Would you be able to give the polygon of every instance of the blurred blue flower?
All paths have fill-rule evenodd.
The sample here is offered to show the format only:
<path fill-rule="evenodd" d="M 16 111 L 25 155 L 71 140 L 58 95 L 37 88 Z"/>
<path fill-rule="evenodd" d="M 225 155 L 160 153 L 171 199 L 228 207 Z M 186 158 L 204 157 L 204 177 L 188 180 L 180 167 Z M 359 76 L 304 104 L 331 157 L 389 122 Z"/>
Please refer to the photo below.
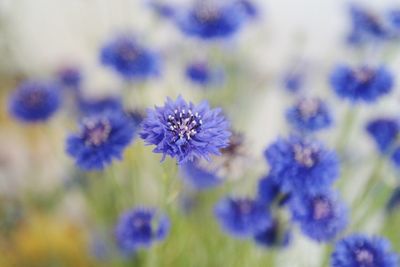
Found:
<path fill-rule="evenodd" d="M 385 153 L 392 149 L 396 142 L 399 133 L 400 127 L 398 120 L 391 118 L 379 118 L 371 121 L 367 123 L 366 129 L 369 135 L 372 137 L 381 153 Z"/>
<path fill-rule="evenodd" d="M 258 8 L 254 3 L 253 1 L 247 0 L 238 0 L 238 4 L 241 5 L 247 15 L 252 18 L 256 17 L 259 13 Z"/>
<path fill-rule="evenodd" d="M 215 83 L 222 80 L 223 78 L 223 73 L 221 69 L 212 68 L 207 62 L 193 62 L 188 65 L 187 66 L 185 72 L 186 77 L 194 83 L 197 84 L 204 86 L 211 85 L 209 84 Z"/>
<path fill-rule="evenodd" d="M 284 75 L 283 80 L 283 85 L 286 90 L 290 92 L 295 93 L 301 90 L 304 84 L 304 73 L 300 71 L 297 70 L 295 71 L 292 70 Z"/>
<path fill-rule="evenodd" d="M 122 100 L 118 97 L 105 97 L 101 98 L 89 99 L 84 99 L 82 98 L 78 99 L 78 104 L 80 112 L 86 116 L 91 115 L 97 115 L 103 113 L 119 112 L 123 113 L 123 109 Z"/>
<path fill-rule="evenodd" d="M 100 53 L 100 59 L 103 64 L 112 68 L 126 80 L 131 80 L 135 79 L 140 80 L 159 75 L 161 62 L 160 57 L 154 52 L 144 47 L 132 36 L 124 35 L 125 36 L 120 36 L 110 41 L 103 46 Z"/>
<path fill-rule="evenodd" d="M 127 116 L 120 113 L 102 113 L 102 114 L 86 117 L 82 120 L 80 132 L 71 135 L 67 138 L 66 145 L 66 150 L 69 155 L 75 158 L 76 163 L 81 169 L 88 170 L 101 170 L 111 163 L 114 158 L 121 159 L 124 149 L 129 145 L 133 138 L 136 130 L 134 125 Z"/>
<path fill-rule="evenodd" d="M 369 10 L 355 5 L 350 6 L 350 11 L 352 26 L 351 31 L 348 37 L 349 44 L 354 44 L 356 45 L 371 41 L 376 41 L 381 40 L 386 38 L 389 34 L 383 19 Z"/>
<path fill-rule="evenodd" d="M 333 71 L 330 78 L 331 85 L 338 96 L 344 99 L 348 99 L 353 102 L 373 102 L 384 95 L 389 93 L 391 91 L 394 84 L 394 79 L 391 73 L 383 66 L 376 68 L 363 66 L 355 68 L 345 65 L 338 65 Z"/>
<path fill-rule="evenodd" d="M 328 187 L 338 178 L 339 172 L 339 161 L 337 155 L 334 151 L 328 149 L 319 142 L 315 140 L 302 138 L 298 136 L 292 136 L 286 140 L 281 138 L 267 148 L 264 154 L 270 166 L 270 173 L 273 178 L 280 185 L 283 192 L 308 192 L 323 189 Z"/>
<path fill-rule="evenodd" d="M 290 208 L 292 213 L 292 217 L 294 221 L 299 223 L 303 233 L 312 239 L 321 242 L 326 242 L 332 240 L 341 232 L 345 229 L 348 221 L 348 213 L 346 208 L 339 198 L 337 193 L 329 190 L 323 190 L 325 191 L 303 194 L 295 194 L 290 203 Z"/>
<path fill-rule="evenodd" d="M 215 187 L 219 185 L 223 182 L 222 178 L 217 176 L 217 174 L 211 170 L 207 169 L 196 161 L 193 162 L 189 161 L 180 165 L 180 169 L 181 175 L 185 183 L 191 187 L 197 190 L 206 190 Z"/>
<path fill-rule="evenodd" d="M 289 231 L 285 229 L 281 229 L 283 225 L 279 225 L 278 221 L 273 219 L 273 223 L 260 232 L 256 233 L 254 237 L 256 244 L 266 247 L 285 247 L 289 245 L 291 237 L 291 235 Z"/>
<path fill-rule="evenodd" d="M 266 207 L 255 200 L 247 198 L 235 198 L 227 197 L 220 200 L 215 207 L 215 215 L 220 225 L 224 231 L 238 238 L 246 238 L 251 237 L 257 233 L 272 225 L 272 219 Z"/>
<path fill-rule="evenodd" d="M 71 66 L 67 66 L 62 68 L 57 72 L 57 79 L 59 83 L 63 86 L 67 88 L 77 89 L 81 86 L 82 80 L 82 74 L 79 68 Z"/>
<path fill-rule="evenodd" d="M 192 161 L 197 158 L 204 158 L 208 159 L 211 154 L 220 155 L 220 149 L 227 147 L 229 143 L 229 138 L 231 134 L 229 130 L 229 124 L 223 115 L 221 109 L 210 109 L 208 102 L 205 101 L 198 105 L 192 103 L 188 103 L 180 96 L 174 101 L 168 97 L 164 106 L 148 110 L 147 116 L 141 125 L 142 129 L 140 133 L 141 138 L 149 145 L 155 145 L 154 153 L 163 153 L 163 159 L 168 155 L 177 159 L 178 163 L 182 163 L 188 160 Z"/>
<path fill-rule="evenodd" d="M 164 240 L 168 234 L 170 226 L 169 219 L 164 215 L 159 215 L 154 209 L 146 208 L 136 208 L 126 212 L 121 215 L 115 228 L 115 235 L 118 246 L 123 252 L 132 253 L 141 248 L 149 248 L 154 242 Z"/>
<path fill-rule="evenodd" d="M 250 14 L 248 9 L 245 5 L 241 4 L 236 1 L 195 1 L 193 6 L 177 15 L 175 20 L 178 27 L 182 32 L 190 36 L 195 36 L 203 39 L 224 38 L 229 37 L 236 33 L 248 19 Z"/>
<path fill-rule="evenodd" d="M 399 267 L 398 256 L 392 251 L 390 243 L 386 239 L 376 236 L 370 237 L 360 234 L 354 234 L 349 236 L 348 236 L 338 242 L 331 257 L 331 266 L 334 267 Z"/>
<path fill-rule="evenodd" d="M 320 99 L 316 98 L 304 98 L 299 100 L 296 104 L 287 111 L 286 117 L 291 126 L 300 131 L 315 131 L 323 129 L 329 127 L 332 123 L 332 115 L 325 102 Z"/>
<path fill-rule="evenodd" d="M 268 175 L 259 180 L 258 185 L 258 191 L 257 198 L 259 202 L 267 206 L 270 206 L 274 200 L 278 197 L 281 192 L 280 187 L 275 178 L 271 177 L 271 175 Z"/>
<path fill-rule="evenodd" d="M 18 120 L 29 123 L 40 122 L 46 121 L 48 119 L 58 110 L 61 104 L 60 88 L 53 84 L 40 81 L 35 81 L 26 81 L 19 85 L 11 95 L 9 101 L 9 112 Z"/>

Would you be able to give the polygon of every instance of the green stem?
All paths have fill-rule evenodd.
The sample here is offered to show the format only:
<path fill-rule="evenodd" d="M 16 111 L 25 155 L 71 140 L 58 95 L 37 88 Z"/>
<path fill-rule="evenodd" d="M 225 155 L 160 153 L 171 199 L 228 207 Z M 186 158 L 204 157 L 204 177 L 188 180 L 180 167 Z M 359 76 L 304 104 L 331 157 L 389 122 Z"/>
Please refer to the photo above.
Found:
<path fill-rule="evenodd" d="M 355 122 L 357 118 L 357 109 L 358 108 L 349 106 L 345 114 L 344 119 L 343 125 L 339 134 L 336 147 L 338 152 L 343 152 L 345 147 L 347 144 L 349 140 Z"/>

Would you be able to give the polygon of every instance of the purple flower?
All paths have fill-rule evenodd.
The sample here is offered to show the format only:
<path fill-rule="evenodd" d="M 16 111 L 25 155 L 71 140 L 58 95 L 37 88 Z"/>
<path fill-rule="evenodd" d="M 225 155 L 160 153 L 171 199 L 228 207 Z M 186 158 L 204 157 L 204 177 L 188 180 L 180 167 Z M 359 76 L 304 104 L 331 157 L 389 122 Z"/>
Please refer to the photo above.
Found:
<path fill-rule="evenodd" d="M 215 207 L 215 215 L 220 225 L 224 231 L 238 238 L 248 238 L 262 231 L 266 228 L 272 225 L 272 219 L 266 207 L 255 200 L 247 198 L 239 198 L 237 199 L 228 197 L 220 200 Z"/>
<path fill-rule="evenodd" d="M 26 81 L 17 87 L 10 97 L 9 102 L 9 112 L 17 119 L 24 122 L 31 123 L 42 122 L 47 120 L 59 109 L 61 102 L 60 89 L 52 83 L 37 81 Z"/>
<path fill-rule="evenodd" d="M 122 214 L 119 219 L 115 229 L 115 235 L 118 246 L 123 252 L 130 253 L 134 252 L 140 248 L 149 248 L 154 242 L 164 240 L 168 234 L 170 226 L 169 219 L 164 215 L 159 215 L 154 209 L 144 208 L 135 208 Z"/>
<path fill-rule="evenodd" d="M 231 134 L 229 130 L 229 124 L 223 115 L 221 109 L 211 109 L 206 101 L 198 105 L 192 103 L 188 103 L 180 96 L 174 101 L 168 97 L 163 107 L 158 107 L 148 110 L 147 118 L 145 118 L 142 124 L 142 129 L 140 133 L 141 138 L 149 145 L 155 145 L 154 153 L 163 153 L 163 160 L 167 155 L 177 159 L 178 163 L 181 163 L 199 158 L 203 158 L 208 159 L 211 154 L 220 155 L 220 149 L 227 147 L 229 143 L 229 138 Z"/>
<path fill-rule="evenodd" d="M 399 263 L 397 254 L 392 251 L 390 244 L 386 239 L 377 236 L 371 237 L 359 234 L 354 234 L 349 236 L 348 236 L 338 242 L 331 257 L 331 266 L 334 267 L 397 267 Z"/>
<path fill-rule="evenodd" d="M 380 152 L 383 153 L 389 152 L 390 149 L 393 149 L 393 147 L 396 143 L 397 138 L 399 133 L 400 127 L 398 120 L 391 118 L 379 118 L 371 121 L 367 124 L 366 129 L 368 133 L 375 142 Z"/>

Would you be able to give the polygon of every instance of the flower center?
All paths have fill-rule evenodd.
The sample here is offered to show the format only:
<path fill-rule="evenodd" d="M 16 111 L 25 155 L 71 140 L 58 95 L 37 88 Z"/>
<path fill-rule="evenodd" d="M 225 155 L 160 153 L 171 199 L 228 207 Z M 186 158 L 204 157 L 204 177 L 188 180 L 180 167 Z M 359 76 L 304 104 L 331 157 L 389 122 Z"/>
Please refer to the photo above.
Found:
<path fill-rule="evenodd" d="M 251 201 L 247 200 L 242 200 L 237 203 L 239 211 L 242 214 L 248 214 L 250 213 L 252 209 L 252 205 Z"/>
<path fill-rule="evenodd" d="M 25 101 L 26 105 L 31 106 L 29 107 L 33 107 L 40 106 L 43 102 L 43 100 L 45 96 L 44 92 L 37 90 L 35 90 L 31 92 L 26 96 Z"/>
<path fill-rule="evenodd" d="M 356 261 L 364 266 L 373 266 L 374 260 L 374 255 L 368 250 L 364 248 L 356 251 Z"/>
<path fill-rule="evenodd" d="M 374 71 L 368 68 L 362 67 L 364 68 L 357 69 L 359 70 L 354 70 L 354 74 L 356 79 L 361 83 L 366 83 L 370 81 L 373 77 L 374 75 Z"/>
<path fill-rule="evenodd" d="M 220 14 L 218 8 L 215 7 L 210 4 L 203 4 L 197 8 L 196 11 L 195 15 L 197 19 L 201 22 L 212 22 L 217 20 Z"/>
<path fill-rule="evenodd" d="M 308 119 L 316 115 L 318 112 L 320 106 L 320 102 L 316 99 L 307 99 L 300 101 L 298 105 L 298 109 L 301 115 L 304 119 Z"/>
<path fill-rule="evenodd" d="M 187 110 L 183 109 L 179 111 L 176 109 L 173 114 L 168 116 L 167 124 L 170 130 L 173 134 L 175 138 L 174 142 L 180 139 L 184 139 L 189 140 L 193 138 L 198 132 L 199 128 L 202 124 L 201 116 L 196 112 L 194 115 L 191 110 Z"/>
<path fill-rule="evenodd" d="M 295 144 L 293 147 L 294 155 L 295 160 L 300 164 L 304 166 L 309 168 L 313 166 L 315 164 L 316 158 L 315 160 L 316 149 L 310 146 L 307 146 L 299 144 Z"/>
<path fill-rule="evenodd" d="M 123 59 L 127 61 L 133 61 L 138 57 L 139 53 L 138 49 L 133 44 L 126 42 L 121 42 L 118 47 L 118 49 L 119 53 L 122 58 Z"/>
<path fill-rule="evenodd" d="M 314 201 L 313 214 L 313 218 L 316 220 L 322 220 L 328 218 L 331 214 L 331 206 L 329 202 L 327 200 L 318 198 L 320 199 L 318 199 Z"/>
<path fill-rule="evenodd" d="M 135 217 L 132 222 L 134 228 L 139 229 L 143 228 L 148 222 L 144 219 L 139 217 Z"/>
<path fill-rule="evenodd" d="M 88 120 L 84 122 L 84 128 L 83 135 L 85 142 L 86 145 L 91 146 L 97 146 L 101 145 L 106 142 L 110 134 L 111 130 L 111 126 L 108 120 L 104 119 L 96 120 Z"/>

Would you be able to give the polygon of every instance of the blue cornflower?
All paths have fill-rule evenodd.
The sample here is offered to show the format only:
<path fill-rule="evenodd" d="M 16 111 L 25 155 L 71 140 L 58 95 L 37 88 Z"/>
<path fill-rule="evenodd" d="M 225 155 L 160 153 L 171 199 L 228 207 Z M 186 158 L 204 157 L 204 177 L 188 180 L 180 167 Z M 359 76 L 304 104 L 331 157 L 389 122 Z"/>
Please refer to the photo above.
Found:
<path fill-rule="evenodd" d="M 134 252 L 140 248 L 149 248 L 154 242 L 164 240 L 168 234 L 170 226 L 169 219 L 164 215 L 159 215 L 154 209 L 146 208 L 136 208 L 126 212 L 121 215 L 115 228 L 115 235 L 118 246 L 123 252 L 130 253 Z"/>
<path fill-rule="evenodd" d="M 28 122 L 32 123 L 45 121 L 51 117 L 59 108 L 61 104 L 60 89 L 56 85 L 49 83 L 38 81 L 26 81 L 17 87 L 10 97 L 9 106 L 9 112 L 17 119 L 24 122 Z"/>
<path fill-rule="evenodd" d="M 359 234 L 354 234 L 346 237 L 337 243 L 331 258 L 331 266 L 334 267 L 399 267 L 398 256 L 392 251 L 390 243 L 385 239 L 377 236 L 371 237 Z"/>
<path fill-rule="evenodd" d="M 350 8 L 350 12 L 352 24 L 352 28 L 348 38 L 349 43 L 358 45 L 369 41 L 375 41 L 384 39 L 388 36 L 388 32 L 385 24 L 381 17 L 374 13 L 359 6 L 352 5 Z"/>
<path fill-rule="evenodd" d="M 325 102 L 320 99 L 316 98 L 304 98 L 299 100 L 296 104 L 287 111 L 286 117 L 291 126 L 300 131 L 315 131 L 323 129 L 329 127 L 332 123 L 332 118 L 331 113 L 327 106 Z"/>
<path fill-rule="evenodd" d="M 257 244 L 261 246 L 268 247 L 283 247 L 288 246 L 290 242 L 291 236 L 290 232 L 288 230 L 282 229 L 282 225 L 279 225 L 278 221 L 273 219 L 273 223 L 260 232 L 256 233 L 254 237 L 254 239 Z"/>
<path fill-rule="evenodd" d="M 215 207 L 215 215 L 222 229 L 228 233 L 238 238 L 246 238 L 251 237 L 257 233 L 261 232 L 272 224 L 272 219 L 266 207 L 257 201 L 249 198 L 234 198 L 228 197 L 220 200 Z"/>
<path fill-rule="evenodd" d="M 366 129 L 369 135 L 372 137 L 381 153 L 385 153 L 392 149 L 395 144 L 400 130 L 400 126 L 398 120 L 391 118 L 379 118 L 371 121 L 367 124 Z"/>
<path fill-rule="evenodd" d="M 199 85 L 206 86 L 214 82 L 219 82 L 217 81 L 222 80 L 223 76 L 222 70 L 218 69 L 214 69 L 206 62 L 191 62 L 186 68 L 185 73 L 186 77 L 194 83 Z"/>
<path fill-rule="evenodd" d="M 71 135 L 67 138 L 66 145 L 66 150 L 70 156 L 74 157 L 77 165 L 84 170 L 101 170 L 111 163 L 114 158 L 121 159 L 124 149 L 129 145 L 133 138 L 136 130 L 134 125 L 129 118 L 121 113 L 104 113 L 83 118 L 81 124 L 81 128 L 79 132 Z"/>
<path fill-rule="evenodd" d="M 167 155 L 177 159 L 178 163 L 182 163 L 188 160 L 192 161 L 197 158 L 204 158 L 208 159 L 211 154 L 220 155 L 220 149 L 227 147 L 229 143 L 229 138 L 231 134 L 229 130 L 229 124 L 223 115 L 221 109 L 210 109 L 208 102 L 205 101 L 198 105 L 192 103 L 188 103 L 180 96 L 174 101 L 168 97 L 164 106 L 148 110 L 147 118 L 145 118 L 142 124 L 142 129 L 140 133 L 141 138 L 149 145 L 155 145 L 154 153 L 163 153 L 163 160 Z"/>
<path fill-rule="evenodd" d="M 122 101 L 120 98 L 116 97 L 103 97 L 105 98 L 85 99 L 79 99 L 78 102 L 79 109 L 83 115 L 96 115 L 102 113 L 119 112 L 123 113 L 123 108 Z"/>
<path fill-rule="evenodd" d="M 298 136 L 292 136 L 286 140 L 281 138 L 267 148 L 264 154 L 271 168 L 270 173 L 277 183 L 280 185 L 283 192 L 313 191 L 329 187 L 338 177 L 339 173 L 339 161 L 337 155 L 334 151 L 328 149 L 318 141 L 310 139 L 302 138 Z"/>
<path fill-rule="evenodd" d="M 223 182 L 223 179 L 216 174 L 215 171 L 208 169 L 197 161 L 193 162 L 190 161 L 180 165 L 180 169 L 181 175 L 184 180 L 188 185 L 197 190 L 204 190 L 209 189 L 215 187 L 219 185 Z"/>
<path fill-rule="evenodd" d="M 334 238 L 346 227 L 348 219 L 347 209 L 338 197 L 337 193 L 327 190 L 318 192 L 303 194 L 295 194 L 290 202 L 290 207 L 292 214 L 293 220 L 299 223 L 303 233 L 309 237 L 319 242 L 324 242 L 332 240 Z"/>
<path fill-rule="evenodd" d="M 267 206 L 270 206 L 274 200 L 278 197 L 281 192 L 281 189 L 275 178 L 270 175 L 268 175 L 259 180 L 258 185 L 258 192 L 257 197 L 258 201 Z"/>
<path fill-rule="evenodd" d="M 153 76 L 157 76 L 160 72 L 160 57 L 154 52 L 141 45 L 136 39 L 130 36 L 120 36 L 105 44 L 101 50 L 100 59 L 103 64 L 112 68 L 126 80 L 131 80 L 135 79 L 142 80 Z"/>
<path fill-rule="evenodd" d="M 249 18 L 249 11 L 246 6 L 235 1 L 221 1 L 217 2 L 213 1 L 196 1 L 192 7 L 178 15 L 175 20 L 178 27 L 182 32 L 190 36 L 198 37 L 203 39 L 224 38 L 229 37 L 236 33 Z"/>
<path fill-rule="evenodd" d="M 345 65 L 338 65 L 333 71 L 330 78 L 331 85 L 338 96 L 344 99 L 348 99 L 353 102 L 373 102 L 384 95 L 389 93 L 391 91 L 394 84 L 394 79 L 391 73 L 383 66 L 376 68 L 365 66 L 355 68 Z"/>
<path fill-rule="evenodd" d="M 70 66 L 62 68 L 57 72 L 57 79 L 60 84 L 65 87 L 70 88 L 76 89 L 79 88 L 82 82 L 82 75 L 81 71 L 77 68 L 75 67 Z"/>

